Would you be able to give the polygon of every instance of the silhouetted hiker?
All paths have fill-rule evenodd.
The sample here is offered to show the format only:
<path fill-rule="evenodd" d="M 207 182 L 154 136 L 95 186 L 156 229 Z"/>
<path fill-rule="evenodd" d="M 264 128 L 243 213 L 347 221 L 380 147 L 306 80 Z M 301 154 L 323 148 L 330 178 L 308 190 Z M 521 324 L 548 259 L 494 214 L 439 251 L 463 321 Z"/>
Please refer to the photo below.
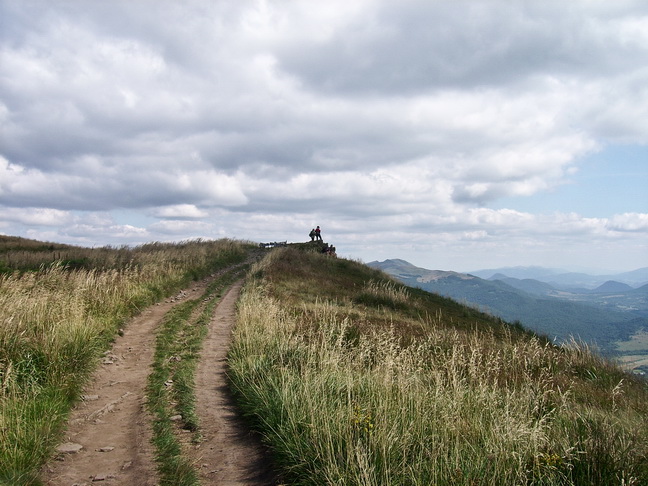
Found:
<path fill-rule="evenodd" d="M 311 229 L 310 233 L 309 234 L 309 235 L 311 239 L 311 241 L 314 241 L 315 240 L 316 232 L 315 234 L 315 229 Z"/>
<path fill-rule="evenodd" d="M 315 230 L 315 236 L 317 240 L 322 241 L 321 232 L 320 228 L 318 225 Z"/>

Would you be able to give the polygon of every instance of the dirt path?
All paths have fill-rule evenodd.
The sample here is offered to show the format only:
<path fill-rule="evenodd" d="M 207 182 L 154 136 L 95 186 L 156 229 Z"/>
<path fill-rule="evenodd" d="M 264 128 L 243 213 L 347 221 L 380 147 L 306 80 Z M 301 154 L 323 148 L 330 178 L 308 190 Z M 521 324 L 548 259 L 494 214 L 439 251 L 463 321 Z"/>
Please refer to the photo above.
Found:
<path fill-rule="evenodd" d="M 105 357 L 100 368 L 86 389 L 83 401 L 72 411 L 64 443 L 57 457 L 44 467 L 41 479 L 47 486 L 87 486 L 97 484 L 132 486 L 156 486 L 158 481 L 151 442 L 150 418 L 145 405 L 145 391 L 154 353 L 156 328 L 172 307 L 182 300 L 199 298 L 209 281 L 204 281 L 179 293 L 177 297 L 150 307 L 129 322 L 122 336 L 117 337 L 112 349 Z M 227 391 L 224 372 L 225 358 L 235 318 L 235 306 L 241 287 L 240 281 L 230 289 L 215 310 L 208 337 L 205 341 L 197 376 L 197 412 L 205 440 L 195 452 L 203 484 L 229 486 L 267 486 L 274 483 L 263 463 L 263 452 L 260 446 L 236 418 Z"/>
<path fill-rule="evenodd" d="M 196 376 L 196 402 L 203 438 L 202 442 L 197 450 L 197 462 L 200 466 L 200 475 L 202 484 L 217 485 L 228 485 L 264 486 L 276 484 L 268 464 L 264 459 L 264 452 L 256 436 L 250 434 L 235 412 L 233 404 L 227 389 L 226 372 L 226 357 L 231 339 L 232 328 L 235 321 L 235 305 L 241 289 L 242 281 L 231 287 L 218 306 L 213 317 L 208 335 L 204 343 L 200 362 Z"/>

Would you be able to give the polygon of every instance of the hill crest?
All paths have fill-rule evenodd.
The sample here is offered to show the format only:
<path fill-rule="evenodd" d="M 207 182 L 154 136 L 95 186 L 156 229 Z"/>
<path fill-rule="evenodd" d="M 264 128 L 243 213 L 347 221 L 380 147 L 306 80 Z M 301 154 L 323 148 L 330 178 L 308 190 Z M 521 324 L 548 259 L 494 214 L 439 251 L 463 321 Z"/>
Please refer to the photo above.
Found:
<path fill-rule="evenodd" d="M 437 281 L 445 278 L 454 277 L 463 280 L 469 280 L 477 278 L 472 275 L 453 271 L 435 270 L 431 270 L 416 266 L 402 259 L 387 259 L 382 262 L 374 261 L 366 264 L 373 268 L 377 268 L 393 276 L 400 278 L 414 278 L 419 282 L 424 283 Z"/>

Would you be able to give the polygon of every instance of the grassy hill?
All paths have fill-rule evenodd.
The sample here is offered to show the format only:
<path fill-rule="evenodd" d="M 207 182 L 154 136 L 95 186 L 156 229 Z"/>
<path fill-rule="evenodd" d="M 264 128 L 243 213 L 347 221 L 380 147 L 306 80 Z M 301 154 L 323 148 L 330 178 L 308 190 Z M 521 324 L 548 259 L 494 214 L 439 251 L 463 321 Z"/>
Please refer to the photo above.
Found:
<path fill-rule="evenodd" d="M 250 271 L 238 308 L 238 322 L 228 359 L 230 384 L 243 415 L 263 434 L 285 484 L 314 485 L 570 485 L 648 484 L 648 384 L 578 346 L 558 347 L 542 337 L 450 299 L 399 284 L 384 273 L 361 263 L 320 254 L 319 245 L 309 243 L 270 250 Z M 32 479 L 60 436 L 67 411 L 76 400 L 84 382 L 124 320 L 139 309 L 222 266 L 241 261 L 254 249 L 251 245 L 226 240 L 214 242 L 154 243 L 131 249 L 88 249 L 3 239 L 6 251 L 0 249 L 0 259 L 6 270 L 0 282 L 0 484 L 39 484 Z"/>
<path fill-rule="evenodd" d="M 357 262 L 286 248 L 272 251 L 254 270 L 239 306 L 239 321 L 230 355 L 230 377 L 242 410 L 265 437 L 285 475 L 287 484 L 402 485 L 560 485 L 648 484 L 648 390 L 646 384 L 580 347 L 557 347 L 541 337 L 443 297 L 399 284 L 383 273 Z"/>

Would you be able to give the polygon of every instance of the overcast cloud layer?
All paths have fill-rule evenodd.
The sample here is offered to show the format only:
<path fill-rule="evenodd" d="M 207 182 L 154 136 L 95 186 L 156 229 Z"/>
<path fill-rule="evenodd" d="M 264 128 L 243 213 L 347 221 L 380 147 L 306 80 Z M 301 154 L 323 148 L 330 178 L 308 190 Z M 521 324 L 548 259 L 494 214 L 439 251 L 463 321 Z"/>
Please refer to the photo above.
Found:
<path fill-rule="evenodd" d="M 261 241 L 305 241 L 312 226 L 322 225 L 324 239 L 336 245 L 341 255 L 364 259 L 403 258 L 429 268 L 464 270 L 506 265 L 580 266 L 626 270 L 648 265 L 648 199 L 634 195 L 621 213 L 584 215 L 567 205 L 559 211 L 523 210 L 497 203 L 553 194 L 587 171 L 591 155 L 620 146 L 644 150 L 648 145 L 648 3 L 643 0 L 491 1 L 370 0 L 294 1 L 188 1 L 0 0 L 0 233 L 89 246 L 228 237 Z M 629 179 L 648 178 L 648 159 Z M 590 195 L 600 202 L 606 192 Z"/>

